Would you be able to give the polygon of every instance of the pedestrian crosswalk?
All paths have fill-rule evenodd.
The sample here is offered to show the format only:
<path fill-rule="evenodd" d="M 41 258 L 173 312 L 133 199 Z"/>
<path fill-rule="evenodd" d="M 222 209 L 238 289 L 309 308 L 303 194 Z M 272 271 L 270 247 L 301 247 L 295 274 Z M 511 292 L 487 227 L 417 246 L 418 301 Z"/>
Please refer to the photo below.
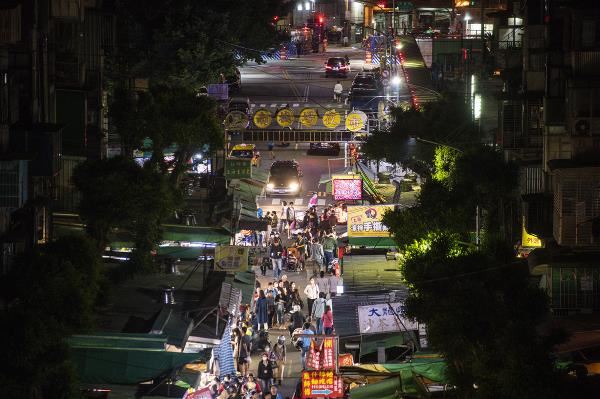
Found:
<path fill-rule="evenodd" d="M 344 103 L 336 103 L 330 102 L 317 104 L 313 104 L 298 102 L 286 102 L 268 103 L 251 103 L 250 106 L 251 110 L 262 108 L 271 109 L 293 108 L 297 108 L 299 109 L 308 107 L 317 108 L 333 109 L 334 108 L 339 109 L 348 108 Z"/>

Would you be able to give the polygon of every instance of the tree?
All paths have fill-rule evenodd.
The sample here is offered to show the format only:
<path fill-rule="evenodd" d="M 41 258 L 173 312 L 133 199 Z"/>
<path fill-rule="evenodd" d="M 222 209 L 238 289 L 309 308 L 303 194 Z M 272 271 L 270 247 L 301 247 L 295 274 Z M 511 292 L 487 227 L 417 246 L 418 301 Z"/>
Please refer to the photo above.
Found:
<path fill-rule="evenodd" d="M 3 398 L 75 398 L 79 397 L 75 370 L 69 360 L 69 354 L 64 339 L 69 335 L 91 331 L 94 325 L 93 315 L 99 295 L 102 278 L 99 253 L 92 242 L 83 236 L 64 237 L 54 242 L 37 247 L 34 252 L 17 259 L 15 266 L 7 275 L 2 276 L 0 293 L 4 307 L 0 313 L 0 336 L 4 345 L 0 368 L 0 380 Z"/>
<path fill-rule="evenodd" d="M 398 210 L 386 216 L 385 222 L 394 234 L 396 241 L 403 248 L 417 240 L 424 238 L 429 232 L 447 232 L 459 235 L 461 240 L 469 241 L 470 232 L 475 231 L 475 211 L 477 207 L 484 210 L 482 220 L 484 243 L 494 246 L 500 235 L 500 229 L 504 220 L 503 213 L 504 207 L 513 201 L 517 184 L 517 173 L 514 165 L 505 163 L 499 153 L 485 145 L 462 152 L 447 148 L 443 149 L 436 149 L 436 163 L 432 179 L 427 180 L 418 196 L 416 205 L 411 208 Z"/>
<path fill-rule="evenodd" d="M 110 159 L 87 161 L 79 165 L 74 174 L 73 179 L 77 189 L 81 192 L 80 215 L 86 223 L 87 232 L 93 238 L 100 248 L 104 248 L 108 242 L 108 236 L 112 229 L 123 228 L 134 236 L 137 252 L 147 254 L 160 241 L 162 233 L 161 225 L 176 207 L 180 198 L 177 195 L 178 191 L 167 181 L 166 177 L 160 174 L 151 167 L 141 167 L 132 160 L 120 157 Z"/>
<path fill-rule="evenodd" d="M 114 122 L 122 138 L 126 154 L 131 154 L 134 149 L 139 148 L 145 138 L 150 138 L 152 142 L 152 154 L 151 165 L 164 174 L 170 174 L 173 182 L 177 183 L 187 167 L 187 163 L 195 152 L 199 151 L 204 145 L 214 149 L 223 147 L 224 133 L 217 116 L 217 106 L 214 100 L 205 96 L 198 96 L 188 88 L 161 86 L 151 86 L 150 91 L 135 93 L 123 89 L 115 90 L 114 100 L 111 113 Z M 164 148 L 174 145 L 178 147 L 172 169 L 164 160 Z"/>
<path fill-rule="evenodd" d="M 457 146 L 466 150 L 477 145 L 479 141 L 477 130 L 472 122 L 470 106 L 462 98 L 447 94 L 440 101 L 421 105 L 418 109 L 413 107 L 397 107 L 392 110 L 393 123 L 384 139 L 373 135 L 368 138 L 366 144 L 371 143 L 364 152 L 367 158 L 375 160 L 383 151 L 386 155 L 385 157 L 388 162 L 407 162 L 413 158 L 433 164 L 435 147 L 427 143 L 421 143 L 417 138 L 452 146 Z"/>
<path fill-rule="evenodd" d="M 548 314 L 548 301 L 545 293 L 530 283 L 527 264 L 503 263 L 503 257 L 491 257 L 480 251 L 469 250 L 458 244 L 456 235 L 431 233 L 425 238 L 407 247 L 401 266 L 404 277 L 410 289 L 406 304 L 406 315 L 427 325 L 429 343 L 444 356 L 448 365 L 448 376 L 452 384 L 456 385 L 461 398 L 554 398 L 553 373 L 549 353 L 554 342 L 538 335 L 536 329 Z"/>
<path fill-rule="evenodd" d="M 270 19 L 278 12 L 279 2 L 272 0 L 256 0 L 252 1 L 224 0 L 217 2 L 205 0 L 144 0 L 119 0 L 116 9 L 119 29 L 125 39 L 118 50 L 109 56 L 109 76 L 114 80 L 125 80 L 133 77 L 150 79 L 154 84 L 171 86 L 188 87 L 195 91 L 201 86 L 217 81 L 220 73 L 227 73 L 248 58 L 260 59 L 259 51 L 274 46 L 275 32 Z"/>

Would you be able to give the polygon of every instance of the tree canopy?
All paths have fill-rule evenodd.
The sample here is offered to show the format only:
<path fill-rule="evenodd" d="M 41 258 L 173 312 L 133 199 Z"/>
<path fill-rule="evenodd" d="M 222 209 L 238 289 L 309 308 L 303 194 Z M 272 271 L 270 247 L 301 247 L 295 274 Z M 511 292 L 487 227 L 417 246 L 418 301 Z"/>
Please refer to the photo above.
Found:
<path fill-rule="evenodd" d="M 404 276 L 410 288 L 406 304 L 406 315 L 426 324 L 429 344 L 444 356 L 448 365 L 448 376 L 451 382 L 456 385 L 461 398 L 552 398 L 555 393 L 553 381 L 552 364 L 548 355 L 554 342 L 537 334 L 536 328 L 548 316 L 548 303 L 546 294 L 530 283 L 527 265 L 500 261 L 500 256 L 489 256 L 481 251 L 470 250 L 457 243 L 457 237 L 446 233 L 431 233 L 426 237 L 407 247 L 401 265 Z"/>
<path fill-rule="evenodd" d="M 280 3 L 274 0 L 222 0 L 217 2 L 205 0 L 119 0 L 116 7 L 120 34 L 123 41 L 114 53 L 109 56 L 109 74 L 116 80 L 123 78 L 147 78 L 159 85 L 190 87 L 193 91 L 210 82 L 216 82 L 220 73 L 227 73 L 248 58 L 259 58 L 259 51 L 274 46 L 275 33 L 272 20 L 279 10 Z"/>
<path fill-rule="evenodd" d="M 413 158 L 419 159 L 432 164 L 435 146 L 428 143 L 420 143 L 418 139 L 426 140 L 444 145 L 455 146 L 465 150 L 478 144 L 478 133 L 476 127 L 471 121 L 471 111 L 469 106 L 462 97 L 452 94 L 446 94 L 440 101 L 423 104 L 418 109 L 413 107 L 397 107 L 392 110 L 392 117 L 393 123 L 389 130 L 378 134 L 371 135 L 367 140 L 363 149 L 367 158 L 375 160 L 382 160 L 382 153 L 388 162 L 405 162 Z"/>
<path fill-rule="evenodd" d="M 181 87 L 151 86 L 150 91 L 134 92 L 120 88 L 114 91 L 111 115 L 123 142 L 126 154 L 141 146 L 143 140 L 149 137 L 152 141 L 152 150 L 153 154 L 151 164 L 158 170 L 165 174 L 169 170 L 168 166 L 164 161 L 164 149 L 169 146 L 176 145 L 178 149 L 173 162 L 174 168 L 171 172 L 175 182 L 185 170 L 188 161 L 194 153 L 206 145 L 212 148 L 222 148 L 224 137 L 224 132 L 218 119 L 216 102 L 211 98 L 204 96 L 198 96 L 188 88 Z"/>
<path fill-rule="evenodd" d="M 91 241 L 81 235 L 58 239 L 54 242 L 36 247 L 35 251 L 19 258 L 9 274 L 2 276 L 0 293 L 4 305 L 0 314 L 0 337 L 5 344 L 2 353 L 0 380 L 3 398 L 74 398 L 79 396 L 75 372 L 71 363 L 64 338 L 72 334 L 88 332 L 94 327 L 93 315 L 99 296 L 102 279 L 99 254 Z"/>
<path fill-rule="evenodd" d="M 461 152 L 446 147 L 437 149 L 435 167 L 432 176 L 422 187 L 415 206 L 401 209 L 387 215 L 385 222 L 394 234 L 395 239 L 402 248 L 424 237 L 430 232 L 447 232 L 458 234 L 463 241 L 469 241 L 470 232 L 475 231 L 476 206 L 482 209 L 482 227 L 484 239 L 491 244 L 497 240 L 504 217 L 504 208 L 512 203 L 517 185 L 517 173 L 514 165 L 505 163 L 500 153 L 486 145 Z"/>
<path fill-rule="evenodd" d="M 178 192 L 174 190 L 165 177 L 150 167 L 141 167 L 132 160 L 122 157 L 84 162 L 76 169 L 73 178 L 77 189 L 81 192 L 80 215 L 86 224 L 88 233 L 102 249 L 108 242 L 109 232 L 115 228 L 123 228 L 134 236 L 137 252 L 148 253 L 160 241 L 162 232 L 161 225 L 178 203 Z"/>

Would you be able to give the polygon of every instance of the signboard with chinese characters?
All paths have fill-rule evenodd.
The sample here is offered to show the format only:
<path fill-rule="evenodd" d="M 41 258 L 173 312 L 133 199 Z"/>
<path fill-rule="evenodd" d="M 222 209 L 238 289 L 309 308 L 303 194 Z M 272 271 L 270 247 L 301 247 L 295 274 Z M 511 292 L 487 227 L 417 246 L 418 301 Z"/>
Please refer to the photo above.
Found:
<path fill-rule="evenodd" d="M 345 200 L 362 200 L 362 179 L 359 177 L 355 177 L 352 175 L 342 175 L 338 176 L 332 176 L 333 188 L 333 192 L 334 200 L 338 201 Z"/>
<path fill-rule="evenodd" d="M 257 111 L 256 111 L 253 117 L 253 121 L 255 126 L 262 129 L 266 128 L 271 125 L 272 121 L 272 117 L 270 111 L 265 109 L 261 109 Z"/>
<path fill-rule="evenodd" d="M 382 223 L 383 216 L 386 212 L 394 210 L 394 205 L 372 205 L 368 206 L 348 206 L 348 218 L 347 222 L 348 236 L 351 237 L 389 237 L 390 235 L 388 227 Z"/>
<path fill-rule="evenodd" d="M 313 108 L 306 108 L 301 111 L 299 120 L 301 124 L 305 127 L 311 127 L 317 124 L 318 120 L 318 115 L 317 111 Z"/>
<path fill-rule="evenodd" d="M 249 247 L 241 246 L 218 245 L 215 250 L 214 260 L 215 270 L 230 272 L 246 271 L 248 268 Z"/>
<path fill-rule="evenodd" d="M 312 338 L 310 347 L 306 357 L 306 368 L 312 370 L 335 370 L 336 366 L 337 354 L 336 341 L 334 337 L 326 337 L 324 338 Z"/>
<path fill-rule="evenodd" d="M 412 330 L 418 330 L 418 323 L 412 321 L 403 317 L 403 304 L 398 302 L 387 304 L 377 304 L 366 306 L 357 306 L 360 332 L 364 334 L 399 331 Z"/>
<path fill-rule="evenodd" d="M 226 179 L 238 179 L 251 178 L 251 174 L 252 170 L 251 165 L 251 159 L 235 158 L 227 158 L 225 161 L 225 172 L 224 174 Z"/>
<path fill-rule="evenodd" d="M 540 248 L 544 245 L 542 245 L 542 241 L 536 236 L 527 232 L 525 225 L 525 218 L 523 218 L 522 231 L 522 237 L 521 244 L 523 247 L 532 248 Z"/>
<path fill-rule="evenodd" d="M 284 109 L 279 110 L 276 115 L 276 120 L 278 124 L 282 127 L 288 127 L 292 125 L 295 119 L 294 113 L 291 109 L 287 108 L 282 108 Z"/>
<path fill-rule="evenodd" d="M 341 122 L 341 116 L 340 114 L 337 110 L 333 109 L 325 112 L 323 116 L 323 125 L 328 128 L 332 129 L 337 127 Z"/>
<path fill-rule="evenodd" d="M 344 387 L 342 378 L 334 374 L 333 370 L 329 370 L 325 371 L 302 371 L 302 388 L 301 399 L 330 398 L 342 398 L 344 395 Z"/>
<path fill-rule="evenodd" d="M 182 398 L 185 399 L 212 399 L 212 395 L 209 387 L 205 387 L 194 391 L 186 393 L 186 395 Z"/>

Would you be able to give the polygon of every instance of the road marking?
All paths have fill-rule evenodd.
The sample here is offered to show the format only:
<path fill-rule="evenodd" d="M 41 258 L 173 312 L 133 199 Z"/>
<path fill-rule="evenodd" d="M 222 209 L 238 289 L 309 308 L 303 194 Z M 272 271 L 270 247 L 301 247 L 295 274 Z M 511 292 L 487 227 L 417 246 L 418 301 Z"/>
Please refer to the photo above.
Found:
<path fill-rule="evenodd" d="M 272 108 L 276 108 L 277 106 L 277 104 L 271 104 L 270 107 Z"/>
<path fill-rule="evenodd" d="M 293 107 L 298 107 L 301 105 L 297 103 L 295 103 L 294 102 Z"/>
<path fill-rule="evenodd" d="M 262 108 L 266 107 L 266 104 L 260 104 L 261 109 Z"/>

